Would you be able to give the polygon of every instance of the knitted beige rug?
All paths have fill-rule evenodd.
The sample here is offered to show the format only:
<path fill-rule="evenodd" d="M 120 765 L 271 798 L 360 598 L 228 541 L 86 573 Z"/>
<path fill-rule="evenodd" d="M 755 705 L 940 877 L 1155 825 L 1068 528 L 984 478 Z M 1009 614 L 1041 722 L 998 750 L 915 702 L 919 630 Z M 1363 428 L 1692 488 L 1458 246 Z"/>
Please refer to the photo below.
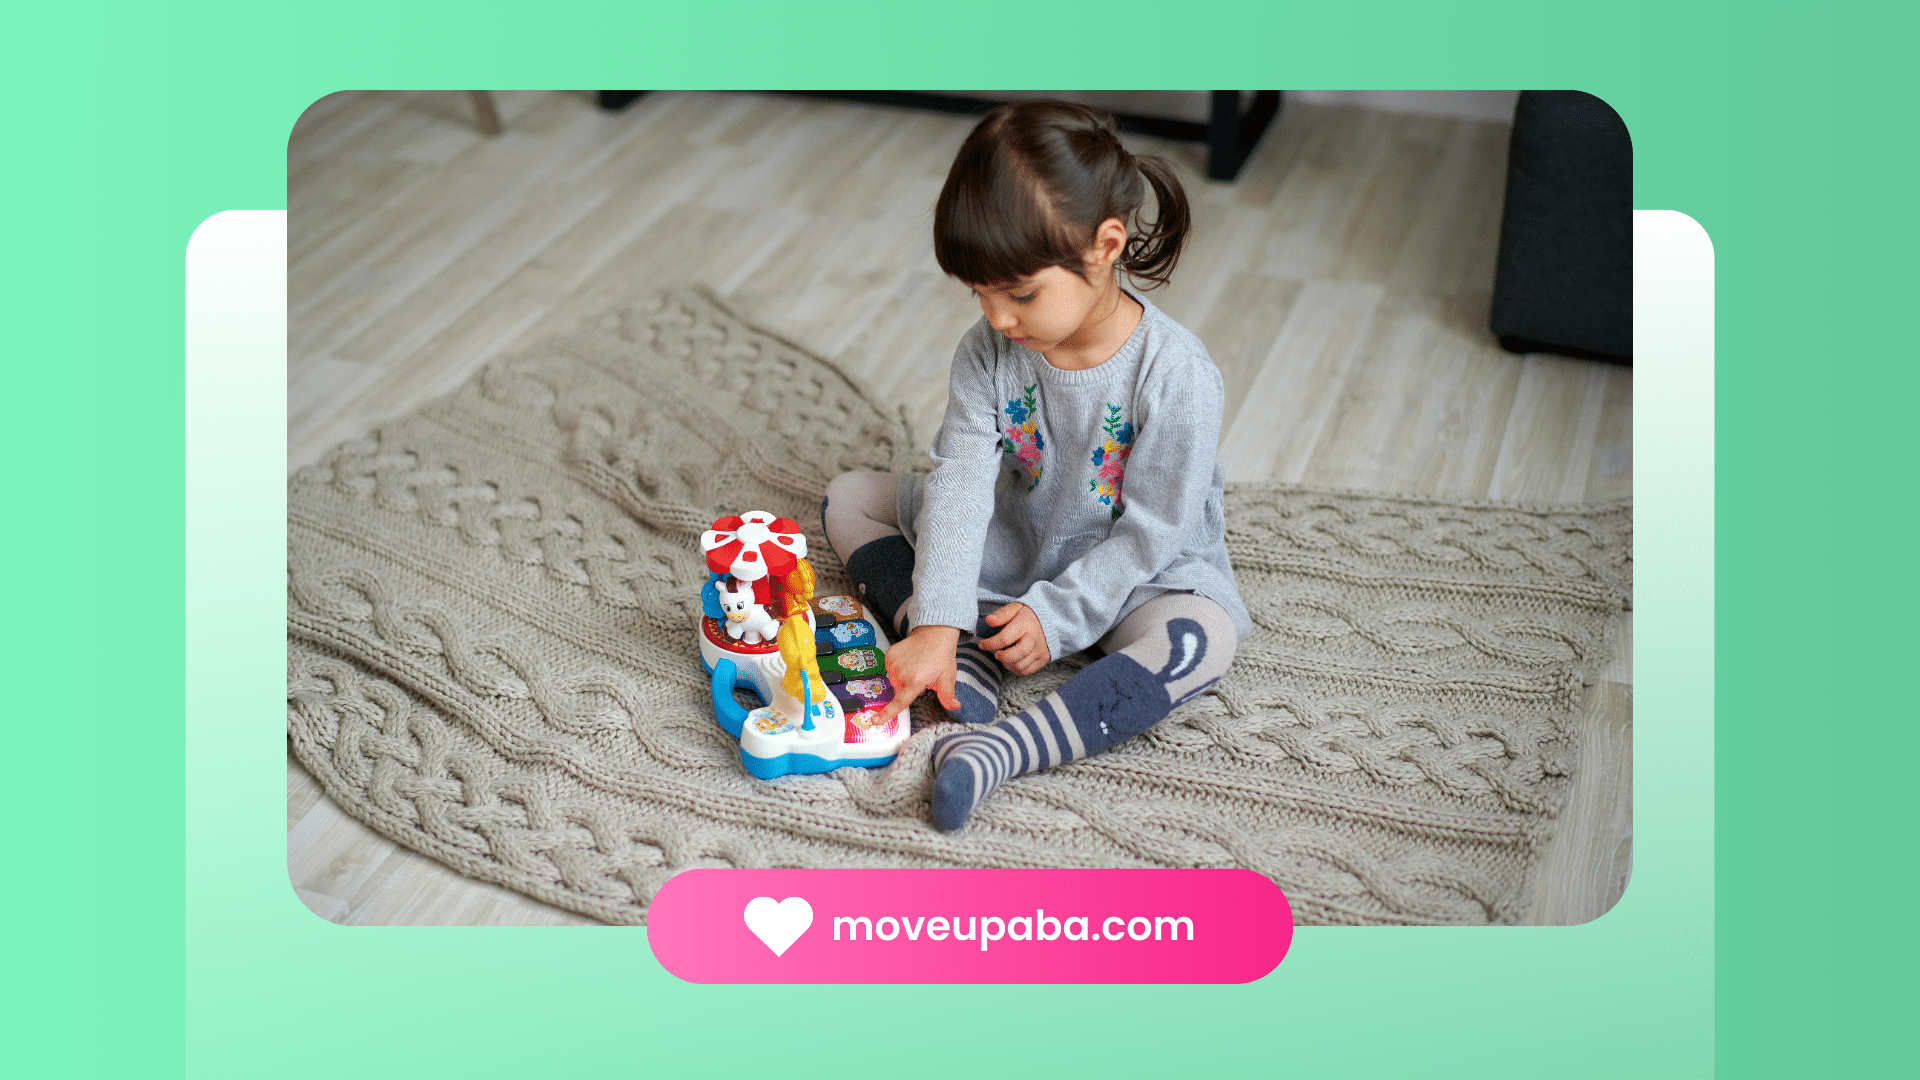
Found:
<path fill-rule="evenodd" d="M 743 323 L 705 295 L 681 292 L 607 315 L 566 336 L 493 363 L 459 391 L 298 473 L 289 488 L 289 737 L 294 753 L 344 810 L 393 840 L 473 876 L 612 923 L 643 923 L 650 897 L 672 873 L 698 866 L 1250 867 L 1280 884 L 1302 923 L 1514 923 L 1528 920 L 1534 875 L 1575 771 L 1580 697 L 1607 656 L 1609 628 L 1629 600 L 1631 517 L 1628 506 L 1543 510 L 1240 485 L 1228 491 L 1229 548 L 1257 627 L 1226 678 L 1149 734 L 1095 759 L 1007 783 L 959 834 L 941 834 L 926 820 L 930 743 L 951 727 L 927 699 L 915 707 L 916 733 L 892 767 L 764 782 L 748 777 L 711 715 L 692 628 L 704 572 L 695 539 L 716 516 L 765 508 L 808 526 L 822 593 L 848 590 L 843 570 L 813 524 L 826 480 L 849 468 L 910 469 L 920 457 L 900 425 L 828 362 Z M 1005 710 L 1024 708 L 1085 663 L 1080 656 L 1008 685 Z"/>

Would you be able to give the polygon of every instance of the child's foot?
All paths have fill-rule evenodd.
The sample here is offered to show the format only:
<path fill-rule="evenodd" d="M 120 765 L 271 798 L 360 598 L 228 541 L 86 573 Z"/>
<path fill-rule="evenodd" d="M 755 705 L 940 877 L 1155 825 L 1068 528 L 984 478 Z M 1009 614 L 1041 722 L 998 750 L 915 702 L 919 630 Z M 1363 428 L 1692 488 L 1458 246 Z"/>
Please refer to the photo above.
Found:
<path fill-rule="evenodd" d="M 960 644 L 956 652 L 956 670 L 955 693 L 961 703 L 961 709 L 950 714 L 954 718 L 970 724 L 986 724 L 993 721 L 998 712 L 1000 689 L 1005 674 L 1004 669 L 991 655 L 971 641 Z"/>
<path fill-rule="evenodd" d="M 953 735 L 940 739 L 934 750 L 935 781 L 931 801 L 931 818 L 938 828 L 949 833 L 961 828 L 981 801 L 1012 772 L 1012 760 L 996 729 L 990 729 Z"/>

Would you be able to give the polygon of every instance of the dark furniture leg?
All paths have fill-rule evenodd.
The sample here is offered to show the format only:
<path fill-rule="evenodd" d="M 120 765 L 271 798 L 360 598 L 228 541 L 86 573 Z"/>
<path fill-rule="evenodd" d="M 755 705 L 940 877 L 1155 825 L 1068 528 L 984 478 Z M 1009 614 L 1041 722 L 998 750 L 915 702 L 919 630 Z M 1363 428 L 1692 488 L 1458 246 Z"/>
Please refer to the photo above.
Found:
<path fill-rule="evenodd" d="M 610 111 L 616 111 L 621 110 L 648 91 L 642 90 L 596 90 L 597 103 L 600 108 Z"/>
<path fill-rule="evenodd" d="M 1209 179 L 1233 182 L 1259 139 L 1279 110 L 1280 91 L 1257 91 L 1251 107 L 1243 116 L 1240 110 L 1240 91 L 1212 91 L 1210 118 L 1207 133 L 1208 152 L 1207 173 Z"/>
<path fill-rule="evenodd" d="M 491 92 L 483 90 L 468 90 L 467 95 L 476 117 L 476 126 L 484 136 L 498 136 L 501 132 L 501 126 Z"/>
<path fill-rule="evenodd" d="M 1240 141 L 1240 92 L 1236 90 L 1216 90 L 1211 93 L 1210 118 L 1208 128 L 1207 174 L 1209 179 L 1230 181 L 1236 176 L 1242 162 L 1243 153 Z"/>

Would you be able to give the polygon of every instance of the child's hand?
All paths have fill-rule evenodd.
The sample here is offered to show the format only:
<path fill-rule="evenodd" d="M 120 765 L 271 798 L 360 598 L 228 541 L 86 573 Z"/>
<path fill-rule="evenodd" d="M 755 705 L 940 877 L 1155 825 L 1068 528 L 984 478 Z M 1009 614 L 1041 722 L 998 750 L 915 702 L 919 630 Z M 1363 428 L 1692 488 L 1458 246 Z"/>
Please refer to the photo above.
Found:
<path fill-rule="evenodd" d="M 1050 663 L 1051 656 L 1044 632 L 1034 612 L 1025 604 L 1013 601 L 985 617 L 989 625 L 1002 628 L 999 633 L 978 643 L 981 648 L 991 653 L 1003 666 L 1016 675 L 1028 676 Z"/>
<path fill-rule="evenodd" d="M 954 691 L 956 675 L 956 652 L 960 631 L 953 627 L 928 625 L 913 628 L 905 639 L 895 644 L 885 652 L 886 673 L 895 690 L 894 698 L 880 711 L 880 722 L 884 722 L 907 708 L 927 689 L 933 689 L 942 706 L 951 711 L 957 711 L 961 705 Z"/>

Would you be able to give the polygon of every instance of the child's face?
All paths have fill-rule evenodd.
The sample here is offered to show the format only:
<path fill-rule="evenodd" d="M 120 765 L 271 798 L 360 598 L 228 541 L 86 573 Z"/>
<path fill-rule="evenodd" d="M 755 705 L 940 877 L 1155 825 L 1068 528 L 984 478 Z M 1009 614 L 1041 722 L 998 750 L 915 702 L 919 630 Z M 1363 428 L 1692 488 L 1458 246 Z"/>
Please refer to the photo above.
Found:
<path fill-rule="evenodd" d="M 1018 345 L 1054 360 L 1056 351 L 1072 354 L 1081 350 L 1099 350 L 1113 334 L 1112 323 L 1119 291 L 1113 267 L 1126 242 L 1126 228 L 1119 219 L 1109 218 L 1096 229 L 1093 247 L 1086 252 L 1086 278 L 1058 266 L 1049 266 L 1009 284 L 971 286 L 991 327 Z"/>
<path fill-rule="evenodd" d="M 973 290 L 990 325 L 1016 344 L 1043 356 L 1060 347 L 1074 348 L 1086 344 L 1076 339 L 1089 322 L 1111 305 L 1107 287 L 1098 286 L 1061 267 L 1048 267 L 1010 284 L 973 286 Z"/>

